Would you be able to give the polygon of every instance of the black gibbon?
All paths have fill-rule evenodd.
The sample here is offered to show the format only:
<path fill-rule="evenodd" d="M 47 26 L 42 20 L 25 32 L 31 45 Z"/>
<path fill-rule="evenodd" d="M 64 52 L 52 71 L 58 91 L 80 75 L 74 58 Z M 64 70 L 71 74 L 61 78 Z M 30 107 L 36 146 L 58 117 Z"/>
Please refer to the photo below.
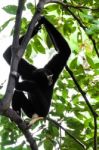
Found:
<path fill-rule="evenodd" d="M 57 30 L 45 17 L 41 17 L 41 18 L 38 24 L 35 28 L 36 28 L 32 34 L 31 39 L 36 34 L 38 30 L 40 25 L 43 24 L 45 27 L 57 52 L 49 62 L 42 68 L 38 69 L 34 66 L 25 61 L 23 58 L 20 61 L 18 67 L 18 71 L 19 75 L 23 78 L 22 82 L 17 81 L 14 93 L 12 100 L 12 107 L 20 116 L 21 114 L 21 109 L 23 110 L 28 117 L 33 118 L 31 117 L 35 114 L 37 114 L 38 117 L 46 117 L 49 111 L 50 106 L 53 92 L 53 90 L 55 83 L 57 80 L 59 75 L 66 64 L 67 61 L 70 55 L 71 51 L 69 46 L 65 39 L 62 36 Z M 4 56 L 5 60 L 10 64 L 11 58 L 11 45 L 5 52 L 3 56 Z M 25 96 L 23 91 L 27 92 L 28 93 L 28 97 Z M 20 38 L 20 45 L 23 38 L 24 37 Z"/>

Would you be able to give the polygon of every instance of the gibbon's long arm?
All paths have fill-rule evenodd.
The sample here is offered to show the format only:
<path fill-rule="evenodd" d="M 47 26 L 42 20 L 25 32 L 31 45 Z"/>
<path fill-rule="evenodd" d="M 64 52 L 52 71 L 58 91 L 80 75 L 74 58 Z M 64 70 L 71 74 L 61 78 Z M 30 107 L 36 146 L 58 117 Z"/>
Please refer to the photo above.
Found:
<path fill-rule="evenodd" d="M 57 30 L 46 18 L 42 17 L 41 20 L 41 21 L 44 25 L 50 37 L 55 48 L 58 52 L 58 54 L 57 54 L 51 59 L 47 65 L 45 65 L 45 68 L 51 70 L 53 74 L 53 83 L 55 83 L 58 77 L 58 76 L 62 70 L 64 66 L 65 66 L 68 59 L 70 55 L 71 51 L 69 46 L 67 42 L 63 37 Z"/>
<path fill-rule="evenodd" d="M 67 60 L 70 55 L 71 51 L 69 46 L 67 42 L 58 30 L 44 17 L 41 18 L 41 23 L 44 24 L 45 27 L 49 35 L 56 50 L 60 53 L 65 53 L 65 55 L 67 56 Z"/>

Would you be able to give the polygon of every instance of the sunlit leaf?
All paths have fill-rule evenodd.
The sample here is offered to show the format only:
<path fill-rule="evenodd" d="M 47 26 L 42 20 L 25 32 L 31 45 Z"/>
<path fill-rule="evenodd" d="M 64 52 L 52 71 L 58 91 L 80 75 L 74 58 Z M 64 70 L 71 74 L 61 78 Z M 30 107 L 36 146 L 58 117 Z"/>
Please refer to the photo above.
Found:
<path fill-rule="evenodd" d="M 13 15 L 16 15 L 17 7 L 16 5 L 8 5 L 2 8 L 2 9 L 6 12 Z"/>

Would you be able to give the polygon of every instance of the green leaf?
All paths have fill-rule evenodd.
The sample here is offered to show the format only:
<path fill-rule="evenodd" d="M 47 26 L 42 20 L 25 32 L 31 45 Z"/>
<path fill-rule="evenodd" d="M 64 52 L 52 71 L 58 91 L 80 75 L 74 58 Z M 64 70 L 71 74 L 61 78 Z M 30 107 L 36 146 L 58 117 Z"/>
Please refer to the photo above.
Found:
<path fill-rule="evenodd" d="M 49 35 L 47 33 L 46 42 L 49 49 L 53 46 L 51 45 L 53 45 Z"/>
<path fill-rule="evenodd" d="M 4 30 L 11 21 L 15 19 L 13 18 L 11 18 L 5 22 L 1 27 L 0 25 L 0 32 Z"/>
<path fill-rule="evenodd" d="M 75 58 L 71 61 L 70 66 L 71 70 L 73 68 L 74 70 L 77 66 L 77 58 Z"/>
<path fill-rule="evenodd" d="M 53 150 L 53 143 L 48 139 L 47 138 L 44 142 L 44 149 L 47 150 Z"/>
<path fill-rule="evenodd" d="M 3 10 L 8 13 L 14 15 L 16 15 L 17 7 L 16 5 L 8 5 L 4 7 L 3 6 Z"/>
<path fill-rule="evenodd" d="M 64 111 L 64 107 L 65 108 L 64 104 L 61 103 L 57 103 L 55 107 L 56 111 L 58 115 L 62 115 Z"/>
<path fill-rule="evenodd" d="M 50 135 L 54 137 L 53 138 L 58 136 L 59 135 L 59 131 L 57 127 L 53 126 L 53 124 L 51 123 L 49 123 L 49 132 L 52 134 Z"/>
<path fill-rule="evenodd" d="M 35 8 L 33 4 L 32 3 L 28 3 L 27 6 L 27 7 L 32 13 L 32 15 L 35 11 Z"/>
<path fill-rule="evenodd" d="M 83 125 L 78 119 L 72 117 L 68 117 L 67 119 L 66 117 L 66 121 L 68 126 L 69 127 L 73 129 L 76 129 L 77 128 L 80 133 L 80 130 L 82 130 L 84 126 Z"/>
<path fill-rule="evenodd" d="M 27 19 L 23 17 L 21 20 L 21 29 L 20 34 L 24 35 L 26 32 L 27 31 L 28 23 Z"/>
<path fill-rule="evenodd" d="M 51 12 L 54 11 L 54 12 L 58 10 L 56 9 L 59 9 L 59 5 L 55 4 L 53 5 L 46 5 L 45 9 L 48 9 L 46 10 Z"/>
<path fill-rule="evenodd" d="M 95 65 L 92 59 L 93 58 L 91 58 L 88 56 L 86 56 L 88 62 L 91 67 L 94 68 Z"/>
<path fill-rule="evenodd" d="M 41 43 L 40 39 L 36 38 L 35 37 L 33 43 L 32 41 L 32 46 L 35 51 L 38 52 L 45 54 L 45 49 Z"/>
<path fill-rule="evenodd" d="M 32 48 L 31 44 L 28 44 L 27 49 L 25 55 L 26 59 L 29 59 L 32 53 Z"/>

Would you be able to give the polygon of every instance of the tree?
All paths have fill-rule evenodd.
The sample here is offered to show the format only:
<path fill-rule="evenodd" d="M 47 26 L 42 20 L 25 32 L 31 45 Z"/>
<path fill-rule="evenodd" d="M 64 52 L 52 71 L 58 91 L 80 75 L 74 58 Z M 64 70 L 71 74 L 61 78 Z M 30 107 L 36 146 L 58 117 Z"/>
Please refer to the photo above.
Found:
<path fill-rule="evenodd" d="M 52 22 L 68 41 L 70 46 L 72 50 L 72 54 L 67 66 L 65 68 L 58 81 L 54 91 L 52 105 L 48 116 L 45 121 L 37 122 L 31 129 L 31 131 L 28 130 L 26 122 L 22 119 L 11 109 L 9 107 L 15 84 L 15 79 L 10 74 L 6 92 L 3 98 L 1 94 L 0 108 L 1 120 L 1 128 L 0 132 L 1 138 L 1 149 L 13 149 L 13 145 L 15 149 L 30 149 L 28 143 L 22 139 L 20 145 L 15 145 L 20 137 L 22 137 L 22 133 L 24 134 L 26 138 L 30 145 L 31 149 L 35 150 L 41 146 L 46 150 L 58 149 L 63 150 L 80 150 L 85 149 L 92 150 L 98 150 L 99 146 L 99 132 L 98 134 L 99 126 L 98 124 L 99 120 L 99 95 L 98 97 L 99 89 L 98 77 L 99 55 L 99 41 L 99 4 L 98 0 L 90 0 L 86 1 L 82 0 L 79 3 L 77 0 L 73 1 L 69 1 L 49 0 L 40 0 L 37 6 L 30 2 L 22 0 L 18 2 L 18 6 L 12 5 L 7 5 L 3 8 L 5 12 L 15 15 L 15 17 L 8 20 L 3 24 L 0 31 L 7 27 L 10 22 L 14 22 L 16 19 L 14 31 L 10 31 L 13 33 L 13 41 L 12 45 L 13 49 L 13 56 L 11 68 L 11 71 L 17 70 L 18 63 L 23 54 L 28 61 L 32 62 L 31 55 L 34 51 L 38 53 L 45 53 L 45 48 L 42 43 L 45 42 L 45 44 L 49 50 L 52 46 L 49 38 L 43 27 L 40 33 L 34 39 L 29 42 L 31 34 L 31 30 L 33 30 L 37 21 L 42 14 Z M 22 17 L 22 11 L 30 11 L 32 18 L 30 22 L 24 15 Z M 22 35 L 26 32 L 26 35 L 22 44 L 21 49 L 18 42 L 19 40 L 19 34 Z M 17 56 L 17 52 L 19 52 L 19 59 Z M 23 53 L 27 47 L 25 54 Z M 20 129 L 22 132 L 20 134 Z"/>

